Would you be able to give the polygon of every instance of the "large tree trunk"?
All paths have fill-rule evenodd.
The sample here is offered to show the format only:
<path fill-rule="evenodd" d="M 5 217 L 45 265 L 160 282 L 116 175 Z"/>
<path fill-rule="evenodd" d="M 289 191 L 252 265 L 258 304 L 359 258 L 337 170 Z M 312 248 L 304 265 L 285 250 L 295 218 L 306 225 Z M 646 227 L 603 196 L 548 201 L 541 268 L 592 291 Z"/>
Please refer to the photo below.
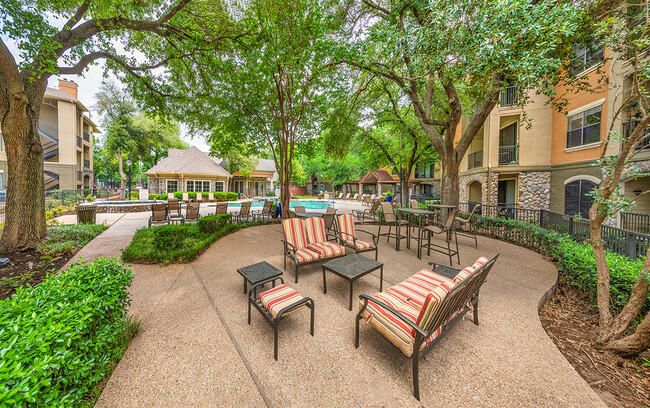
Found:
<path fill-rule="evenodd" d="M 126 190 L 127 177 L 123 170 L 123 160 L 122 153 L 119 149 L 117 152 L 118 160 L 118 169 L 121 181 L 120 188 L 121 188 L 120 197 L 121 200 L 125 200 L 125 188 Z"/>
<path fill-rule="evenodd" d="M 5 212 L 5 224 L 0 241 L 0 248 L 4 251 L 17 251 L 36 247 L 41 244 L 47 233 L 45 218 L 45 204 L 43 170 L 43 150 L 38 132 L 38 122 L 41 101 L 46 87 L 45 79 L 26 85 L 20 81 L 5 84 L 7 89 L 2 90 L 0 105 L 2 109 L 1 126 L 7 159 L 7 168 L 8 176 L 6 184 L 7 194 Z"/>
<path fill-rule="evenodd" d="M 442 204 L 458 206 L 459 202 L 459 175 L 458 171 L 459 165 L 452 157 L 451 153 L 448 157 L 442 157 L 441 194 L 441 198 Z"/>
<path fill-rule="evenodd" d="M 634 356 L 644 351 L 650 347 L 650 313 L 648 313 L 640 324 L 636 328 L 634 333 L 621 339 L 612 341 L 606 345 L 606 348 L 624 356 Z"/>
<path fill-rule="evenodd" d="M 408 202 L 409 195 L 408 188 L 408 181 L 410 172 L 406 174 L 403 174 L 407 172 L 402 172 L 400 175 L 400 185 L 401 189 L 400 200 L 400 204 L 402 207 L 406 207 Z"/>

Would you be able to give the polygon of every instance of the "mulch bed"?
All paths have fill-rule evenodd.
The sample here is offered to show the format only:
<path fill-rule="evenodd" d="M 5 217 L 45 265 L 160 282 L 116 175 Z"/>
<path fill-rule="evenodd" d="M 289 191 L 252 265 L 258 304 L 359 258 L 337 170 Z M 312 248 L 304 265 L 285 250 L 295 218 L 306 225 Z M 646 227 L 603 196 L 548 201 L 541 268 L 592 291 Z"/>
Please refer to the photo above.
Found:
<path fill-rule="evenodd" d="M 598 311 L 587 299 L 584 293 L 574 288 L 559 287 L 552 299 L 543 306 L 539 314 L 543 327 L 565 357 L 609 407 L 629 407 L 650 406 L 650 367 L 644 367 L 642 358 L 635 360 L 625 359 L 611 353 L 598 350 L 591 342 L 597 336 L 598 318 Z M 646 352 L 645 358 L 650 358 L 650 353 Z"/>
<path fill-rule="evenodd" d="M 77 251 L 69 251 L 52 259 L 50 262 L 42 262 L 42 254 L 32 249 L 26 251 L 20 252 L 0 253 L 0 258 L 9 258 L 10 262 L 7 266 L 0 268 L 0 300 L 10 297 L 15 291 L 14 285 L 7 285 L 7 281 L 2 278 L 9 278 L 22 284 L 28 284 L 35 285 L 44 280 L 48 272 L 57 271 L 61 269 L 74 255 Z"/>

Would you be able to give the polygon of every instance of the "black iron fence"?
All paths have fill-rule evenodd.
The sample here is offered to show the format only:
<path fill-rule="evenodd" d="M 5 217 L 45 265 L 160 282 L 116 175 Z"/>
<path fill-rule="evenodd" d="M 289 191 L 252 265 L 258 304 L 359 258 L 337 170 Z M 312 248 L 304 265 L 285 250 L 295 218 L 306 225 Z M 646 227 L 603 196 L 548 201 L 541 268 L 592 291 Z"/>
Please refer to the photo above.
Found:
<path fill-rule="evenodd" d="M 650 214 L 646 214 L 627 212 L 621 212 L 621 227 L 622 229 L 644 234 L 650 234 Z"/>
<path fill-rule="evenodd" d="M 518 145 L 508 145 L 506 146 L 499 146 L 499 164 L 504 165 L 517 163 L 518 159 Z"/>
<path fill-rule="evenodd" d="M 483 150 L 468 154 L 468 169 L 471 169 L 484 166 L 483 165 Z"/>
<path fill-rule="evenodd" d="M 637 126 L 639 121 L 634 119 L 633 120 L 627 121 L 622 123 L 622 134 L 625 138 L 629 138 L 630 136 Z M 650 145 L 650 128 L 647 128 L 644 133 L 645 135 L 637 147 L 637 151 L 643 149 Z"/>
<path fill-rule="evenodd" d="M 475 213 L 485 217 L 501 217 L 512 220 L 534 224 L 543 228 L 565 234 L 580 242 L 589 242 L 590 236 L 589 229 L 590 225 L 589 221 L 578 216 L 573 216 L 546 210 L 537 210 L 518 207 L 513 204 L 499 204 L 495 205 L 482 205 Z M 650 245 L 650 235 L 626 229 L 603 225 L 601 229 L 602 239 L 607 250 L 633 259 L 644 257 Z M 479 203 L 471 202 L 459 204 L 459 210 L 464 213 L 469 213 Z"/>
<path fill-rule="evenodd" d="M 504 88 L 501 92 L 501 106 L 505 107 L 514 105 L 517 101 L 517 86 L 509 86 Z"/>

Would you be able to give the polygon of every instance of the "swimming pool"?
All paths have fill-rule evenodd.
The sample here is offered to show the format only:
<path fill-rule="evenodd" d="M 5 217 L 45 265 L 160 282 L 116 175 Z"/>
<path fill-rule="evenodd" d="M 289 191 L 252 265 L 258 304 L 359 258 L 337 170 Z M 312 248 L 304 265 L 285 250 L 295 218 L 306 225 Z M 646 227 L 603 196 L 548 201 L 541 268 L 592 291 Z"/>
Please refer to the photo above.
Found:
<path fill-rule="evenodd" d="M 326 210 L 330 205 L 333 206 L 333 201 L 323 200 L 290 200 L 290 208 L 295 208 L 295 206 L 304 206 L 308 210 Z M 251 203 L 251 207 L 263 207 L 265 201 L 256 201 Z M 241 208 L 241 203 L 228 203 L 228 208 Z"/>

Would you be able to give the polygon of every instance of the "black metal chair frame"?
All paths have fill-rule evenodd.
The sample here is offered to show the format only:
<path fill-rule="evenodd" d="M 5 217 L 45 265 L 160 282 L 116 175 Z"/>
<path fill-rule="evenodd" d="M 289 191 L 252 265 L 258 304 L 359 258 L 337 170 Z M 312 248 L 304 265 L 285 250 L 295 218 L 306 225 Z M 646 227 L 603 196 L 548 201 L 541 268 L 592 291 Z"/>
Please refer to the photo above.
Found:
<path fill-rule="evenodd" d="M 284 280 L 280 277 L 274 277 L 259 282 L 249 288 L 248 315 L 248 324 L 251 325 L 251 305 L 254 305 L 264 318 L 266 322 L 270 324 L 273 328 L 274 334 L 274 359 L 278 361 L 278 344 L 279 324 L 283 316 L 298 307 L 305 305 L 311 310 L 310 334 L 314 337 L 314 303 L 312 299 L 308 297 L 305 297 L 297 302 L 291 304 L 280 310 L 274 319 L 270 312 L 263 305 L 260 299 L 256 294 L 256 289 L 261 286 L 267 283 L 272 283 L 275 287 L 275 281 L 280 280 L 284 285 Z"/>
<path fill-rule="evenodd" d="M 458 284 L 451 288 L 447 295 L 436 309 L 434 313 L 424 326 L 419 326 L 402 314 L 380 300 L 368 295 L 360 295 L 363 304 L 355 320 L 355 348 L 359 348 L 359 322 L 363 317 L 361 316 L 367 307 L 369 301 L 371 301 L 384 309 L 415 331 L 412 359 L 414 396 L 418 401 L 420 400 L 419 383 L 419 360 L 424 357 L 433 347 L 471 308 L 466 305 L 470 304 L 473 311 L 473 321 L 475 325 L 479 326 L 478 315 L 478 298 L 481 287 L 499 255 L 497 254 L 466 278 Z M 434 338 L 430 343 L 421 350 L 422 344 L 440 327 L 442 332 Z M 460 272 L 462 269 L 444 265 L 446 267 Z M 458 310 L 462 311 L 458 314 L 452 317 Z"/>
<path fill-rule="evenodd" d="M 448 225 L 442 227 L 435 225 L 433 227 L 439 228 L 441 232 L 436 232 L 430 229 L 431 227 L 420 228 L 418 236 L 418 242 L 419 248 L 417 252 L 421 254 L 422 249 L 427 248 L 427 256 L 430 256 L 431 249 L 432 250 L 449 256 L 449 264 L 453 264 L 453 256 L 457 256 L 458 264 L 460 264 L 460 261 L 457 234 L 456 230 Z M 446 245 L 447 246 L 431 242 L 431 238 L 432 234 L 444 234 Z M 451 245 L 452 239 L 455 243 L 455 250 L 452 249 Z M 427 244 L 423 243 L 425 233 L 427 236 Z M 455 219 L 455 213 L 453 213 L 449 216 Z"/>
<path fill-rule="evenodd" d="M 372 236 L 373 247 L 364 249 L 357 249 L 356 243 L 357 239 L 355 235 L 339 231 L 338 236 L 341 244 L 349 247 L 353 249 L 358 254 L 360 253 L 374 251 L 375 253 L 375 261 L 378 257 L 378 236 L 368 231 L 355 229 L 355 234 L 360 232 L 368 234 Z M 344 239 L 343 235 L 351 237 L 353 242 L 351 247 L 349 243 L 348 244 L 349 239 Z"/>
<path fill-rule="evenodd" d="M 410 223 L 406 220 L 401 219 L 398 215 L 393 214 L 396 220 L 392 221 L 387 221 L 383 210 L 379 218 L 378 239 L 382 236 L 387 236 L 387 244 L 392 236 L 396 240 L 407 239 L 407 249 L 410 249 Z M 381 233 L 381 229 L 382 225 L 388 225 L 389 229 L 387 233 Z M 406 234 L 401 234 L 401 226 L 406 226 Z M 395 232 L 391 234 L 392 226 L 396 226 Z"/>
<path fill-rule="evenodd" d="M 370 219 L 376 219 L 377 217 L 377 211 L 379 208 L 381 200 L 374 200 L 370 205 L 371 208 L 369 208 L 361 210 L 353 210 L 353 215 L 364 220 L 367 215 Z"/>
<path fill-rule="evenodd" d="M 456 218 L 461 224 L 456 230 L 456 234 L 459 235 L 469 237 L 473 237 L 475 241 L 475 248 L 478 248 L 477 235 L 475 230 L 471 222 L 472 218 L 477 210 L 482 206 L 480 204 L 475 206 L 470 213 L 467 220 L 463 219 Z M 468 230 L 466 231 L 462 230 L 462 225 L 468 225 Z"/>
<path fill-rule="evenodd" d="M 164 223 L 169 224 L 169 213 L 167 205 L 166 204 L 164 208 L 165 214 L 165 219 L 163 220 L 155 220 L 153 219 L 153 215 L 154 209 L 153 211 L 153 206 L 159 204 L 152 204 L 152 214 L 149 218 L 148 223 L 148 228 L 149 228 L 155 223 Z"/>
<path fill-rule="evenodd" d="M 286 261 L 288 256 L 294 263 L 295 279 L 295 283 L 298 283 L 298 268 L 303 266 L 330 260 L 337 258 L 342 257 L 346 255 L 345 253 L 341 255 L 324 258 L 320 257 L 312 261 L 304 262 L 296 262 L 296 256 L 295 254 L 298 249 L 294 245 L 283 239 L 280 240 L 284 245 L 284 268 L 286 271 Z M 329 242 L 329 237 L 332 237 L 335 242 L 339 238 L 335 235 L 326 231 L 326 238 Z"/>
<path fill-rule="evenodd" d="M 251 206 L 251 202 L 242 202 L 240 209 L 240 211 L 233 214 L 233 217 L 237 223 L 241 222 L 244 218 L 248 221 L 249 220 L 253 217 L 253 215 L 250 210 Z M 245 204 L 247 204 L 248 210 L 246 214 L 242 214 L 242 208 L 243 210 Z"/>
<path fill-rule="evenodd" d="M 271 217 L 271 210 L 273 203 L 274 202 L 266 200 L 263 207 L 261 210 L 250 211 L 253 217 L 253 220 L 258 219 L 258 218 L 263 220 L 266 218 L 270 219 Z"/>

